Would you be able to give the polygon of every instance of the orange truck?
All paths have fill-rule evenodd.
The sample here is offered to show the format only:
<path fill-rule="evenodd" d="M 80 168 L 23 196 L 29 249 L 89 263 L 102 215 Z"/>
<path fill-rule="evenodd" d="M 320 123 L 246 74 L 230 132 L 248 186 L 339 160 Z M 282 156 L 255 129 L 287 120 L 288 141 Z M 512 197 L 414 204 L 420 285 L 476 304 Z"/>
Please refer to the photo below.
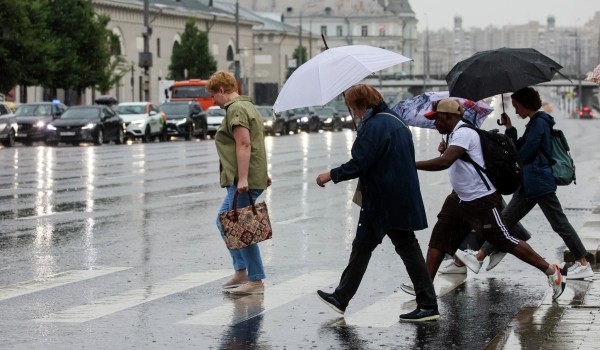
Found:
<path fill-rule="evenodd" d="M 173 84 L 169 86 L 170 96 L 170 102 L 185 101 L 197 101 L 202 106 L 203 110 L 207 110 L 209 107 L 214 105 L 214 101 L 210 93 L 205 89 L 207 80 L 195 79 L 189 79 L 191 80 L 177 81 L 173 82 Z"/>

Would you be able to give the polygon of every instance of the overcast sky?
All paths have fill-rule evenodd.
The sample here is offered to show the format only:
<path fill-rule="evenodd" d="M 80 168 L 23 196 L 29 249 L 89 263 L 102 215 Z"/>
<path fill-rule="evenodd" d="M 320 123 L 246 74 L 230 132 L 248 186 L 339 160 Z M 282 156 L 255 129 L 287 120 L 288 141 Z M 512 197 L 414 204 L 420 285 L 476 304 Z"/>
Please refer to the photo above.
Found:
<path fill-rule="evenodd" d="M 553 15 L 556 20 L 556 27 L 581 25 L 591 19 L 596 11 L 600 11 L 600 0 L 500 0 L 496 1 L 484 0 L 413 0 L 409 2 L 419 21 L 418 26 L 419 30 L 425 30 L 427 22 L 430 29 L 452 28 L 455 15 L 461 15 L 463 20 L 463 28 L 477 27 L 481 28 L 491 25 L 499 27 L 506 25 L 524 24 L 530 21 L 537 21 L 545 24 L 548 16 Z"/>

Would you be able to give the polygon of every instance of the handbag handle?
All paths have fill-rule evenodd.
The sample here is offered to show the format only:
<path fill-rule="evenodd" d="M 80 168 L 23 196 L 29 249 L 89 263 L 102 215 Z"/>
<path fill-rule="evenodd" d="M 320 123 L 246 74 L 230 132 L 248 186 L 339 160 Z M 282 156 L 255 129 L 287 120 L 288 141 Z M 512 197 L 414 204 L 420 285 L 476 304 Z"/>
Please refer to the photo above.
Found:
<path fill-rule="evenodd" d="M 252 207 L 252 212 L 253 210 L 254 215 L 258 215 L 257 211 L 256 210 L 254 202 L 250 191 L 247 192 L 249 199 L 250 203 Z M 237 191 L 235 192 L 233 203 L 233 209 L 237 218 L 237 200 L 239 192 Z"/>

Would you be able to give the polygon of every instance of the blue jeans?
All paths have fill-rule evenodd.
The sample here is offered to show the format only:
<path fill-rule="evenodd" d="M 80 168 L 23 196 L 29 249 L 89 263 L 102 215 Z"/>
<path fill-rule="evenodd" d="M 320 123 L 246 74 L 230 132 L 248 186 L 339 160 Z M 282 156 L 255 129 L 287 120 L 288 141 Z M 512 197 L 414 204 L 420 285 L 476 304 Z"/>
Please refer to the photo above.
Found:
<path fill-rule="evenodd" d="M 233 266 L 236 271 L 246 269 L 248 273 L 248 279 L 251 281 L 255 281 L 264 279 L 265 275 L 259 248 L 257 244 L 253 244 L 245 248 L 234 250 L 229 250 L 231 256 L 233 261 Z M 235 194 L 237 191 L 237 186 L 226 186 L 227 194 L 219 210 L 219 214 L 226 211 L 233 209 L 233 202 Z M 238 195 L 237 206 L 238 208 L 245 207 L 250 205 L 249 199 L 247 193 L 241 193 Z M 254 202 L 264 190 L 255 190 L 251 189 L 250 191 Z M 224 231 L 217 215 L 216 225 L 223 239 L 224 236 Z"/>

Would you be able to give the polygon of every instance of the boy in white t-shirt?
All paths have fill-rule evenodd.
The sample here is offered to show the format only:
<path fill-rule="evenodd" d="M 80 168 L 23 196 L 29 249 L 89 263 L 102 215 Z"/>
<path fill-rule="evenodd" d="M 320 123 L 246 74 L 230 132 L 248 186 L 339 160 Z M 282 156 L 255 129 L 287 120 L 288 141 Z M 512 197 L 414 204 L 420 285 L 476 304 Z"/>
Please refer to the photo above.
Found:
<path fill-rule="evenodd" d="M 549 264 L 525 242 L 511 236 L 504 224 L 502 216 L 502 197 L 488 179 L 491 188 L 488 189 L 472 164 L 460 158 L 466 153 L 478 164 L 484 166 L 484 162 L 479 135 L 476 131 L 466 127 L 461 127 L 462 108 L 456 100 L 444 99 L 438 102 L 433 111 L 425 114 L 427 118 L 434 120 L 436 129 L 442 134 L 448 134 L 448 145 L 441 156 L 429 160 L 416 162 L 417 170 L 438 171 L 449 169 L 449 176 L 453 191 L 446 199 L 438 215 L 438 220 L 433 229 L 426 258 L 426 262 L 430 278 L 433 281 L 445 254 L 453 255 L 467 234 L 472 230 L 484 240 L 489 241 L 501 250 L 508 252 L 545 273 L 553 290 L 553 299 L 558 298 L 564 291 L 566 270 L 561 271 L 556 264 Z"/>

